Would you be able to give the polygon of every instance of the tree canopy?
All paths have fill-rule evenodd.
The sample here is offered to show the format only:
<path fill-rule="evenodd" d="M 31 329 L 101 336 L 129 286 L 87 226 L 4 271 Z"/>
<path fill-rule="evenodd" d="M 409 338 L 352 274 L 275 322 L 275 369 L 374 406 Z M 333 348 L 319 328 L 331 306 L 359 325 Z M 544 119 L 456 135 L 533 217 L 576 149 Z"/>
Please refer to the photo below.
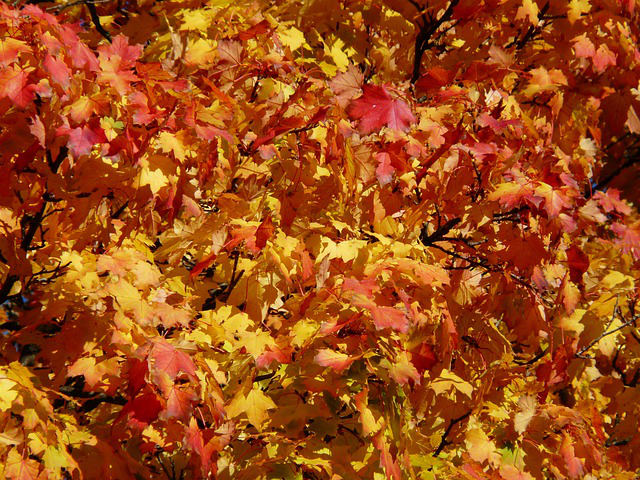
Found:
<path fill-rule="evenodd" d="M 640 471 L 640 331 L 640 217 L 637 210 L 640 155 L 640 20 L 637 0 L 166 0 L 88 0 L 52 2 L 0 2 L 0 477 L 8 479 L 471 479 L 476 480 L 635 479 Z"/>

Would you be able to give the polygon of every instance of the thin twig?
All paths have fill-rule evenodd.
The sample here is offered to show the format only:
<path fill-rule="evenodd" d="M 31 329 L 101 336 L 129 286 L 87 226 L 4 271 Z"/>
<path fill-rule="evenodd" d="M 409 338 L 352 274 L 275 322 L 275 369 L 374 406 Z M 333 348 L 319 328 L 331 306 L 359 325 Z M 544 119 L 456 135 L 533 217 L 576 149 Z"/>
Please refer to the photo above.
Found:
<path fill-rule="evenodd" d="M 108 3 L 114 0 L 75 0 L 67 3 L 53 6 L 47 8 L 46 11 L 53 11 L 57 14 L 68 8 L 78 5 L 86 3 L 91 3 L 95 4 Z M 46 1 L 51 1 L 49 0 L 43 0 Z"/>
<path fill-rule="evenodd" d="M 602 339 L 617 332 L 630 325 L 635 323 L 638 317 L 634 316 L 615 329 L 608 331 L 607 330 L 612 323 L 615 318 L 617 314 L 617 301 L 613 312 L 612 317 L 606 327 L 604 332 L 581 349 L 575 354 L 576 357 L 586 359 L 591 359 L 592 357 L 583 354 L 586 352 Z"/>
<path fill-rule="evenodd" d="M 433 14 L 421 13 L 422 24 L 418 23 L 419 29 L 415 42 L 415 52 L 413 70 L 411 80 L 412 85 L 420 78 L 420 72 L 423 55 L 430 45 L 431 38 L 442 24 L 450 20 L 454 9 L 461 0 L 452 0 L 445 11 L 440 18 L 435 19 Z M 417 3 L 411 2 L 418 10 L 422 11 Z"/>
<path fill-rule="evenodd" d="M 100 18 L 97 12 L 96 6 L 94 1 L 85 0 L 84 2 L 89 10 L 92 21 L 97 31 L 110 43 L 112 42 L 111 36 L 109 32 L 102 26 Z"/>
<path fill-rule="evenodd" d="M 595 192 L 603 190 L 606 187 L 614 180 L 625 170 L 630 167 L 640 163 L 640 151 L 636 151 L 633 156 L 628 157 L 626 161 L 622 163 L 603 179 L 597 183 L 585 193 L 585 198 L 589 199 Z"/>
<path fill-rule="evenodd" d="M 451 431 L 454 426 L 469 417 L 471 413 L 471 410 L 457 418 L 451 419 L 448 426 L 442 436 L 440 443 L 437 448 L 433 454 L 434 457 L 437 457 L 448 444 L 449 446 L 452 442 L 448 441 L 447 438 Z"/>

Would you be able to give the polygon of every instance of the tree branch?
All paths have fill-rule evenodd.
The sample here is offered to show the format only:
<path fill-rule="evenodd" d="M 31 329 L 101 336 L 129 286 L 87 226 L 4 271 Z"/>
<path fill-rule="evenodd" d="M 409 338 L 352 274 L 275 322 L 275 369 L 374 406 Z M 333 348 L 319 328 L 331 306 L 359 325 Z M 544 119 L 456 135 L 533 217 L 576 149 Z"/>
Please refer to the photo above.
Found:
<path fill-rule="evenodd" d="M 109 32 L 103 27 L 94 2 L 93 1 L 85 0 L 84 2 L 88 9 L 93 23 L 97 31 L 110 43 L 112 42 L 111 36 Z"/>
<path fill-rule="evenodd" d="M 634 324 L 638 318 L 638 316 L 633 316 L 628 320 L 618 327 L 608 331 L 609 326 L 613 323 L 615 317 L 618 313 L 618 302 L 617 300 L 613 311 L 612 316 L 606 327 L 604 332 L 581 349 L 575 354 L 576 357 L 584 359 L 589 359 L 593 358 L 584 354 L 597 343 L 602 339 L 617 332 L 630 325 Z"/>
<path fill-rule="evenodd" d="M 415 52 L 413 70 L 411 80 L 412 85 L 420 78 L 421 63 L 424 53 L 430 45 L 430 41 L 433 35 L 443 23 L 451 19 L 454 9 L 460 0 L 452 0 L 445 11 L 440 18 L 436 19 L 430 14 L 421 13 L 422 24 L 417 23 L 420 28 L 416 37 L 414 48 Z M 417 3 L 411 2 L 415 6 L 418 8 Z"/>
<path fill-rule="evenodd" d="M 610 184 L 614 180 L 625 170 L 633 165 L 640 164 L 640 151 L 636 151 L 634 155 L 630 156 L 627 160 L 623 162 L 609 174 L 599 182 L 594 185 L 586 191 L 584 196 L 588 199 L 592 197 L 595 192 L 602 190 Z"/>
<path fill-rule="evenodd" d="M 445 224 L 439 227 L 432 233 L 428 235 L 426 230 L 427 224 L 425 223 L 422 228 L 420 235 L 420 240 L 425 246 L 429 246 L 438 241 L 443 239 L 457 224 L 461 222 L 460 218 L 456 217 L 447 221 Z"/>
<path fill-rule="evenodd" d="M 448 441 L 447 438 L 451 431 L 454 426 L 469 417 L 471 413 L 471 410 L 459 417 L 450 420 L 449 424 L 442 436 L 440 443 L 437 448 L 433 454 L 434 457 L 437 457 L 443 450 L 446 446 L 451 444 L 452 442 Z"/>

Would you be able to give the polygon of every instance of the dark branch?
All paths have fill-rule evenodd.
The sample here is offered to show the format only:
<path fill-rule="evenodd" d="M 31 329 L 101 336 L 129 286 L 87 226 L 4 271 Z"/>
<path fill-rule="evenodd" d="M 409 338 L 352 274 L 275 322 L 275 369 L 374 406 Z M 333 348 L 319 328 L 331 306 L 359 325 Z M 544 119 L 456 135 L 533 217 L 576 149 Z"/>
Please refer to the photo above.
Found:
<path fill-rule="evenodd" d="M 97 31 L 106 39 L 111 43 L 112 41 L 110 33 L 103 27 L 95 5 L 93 1 L 85 0 L 85 4 L 89 10 L 92 21 Z"/>
<path fill-rule="evenodd" d="M 459 417 L 450 420 L 449 424 L 442 436 L 440 443 L 437 448 L 433 454 L 434 457 L 437 457 L 443 450 L 446 446 L 452 444 L 447 438 L 454 426 L 469 417 L 471 413 L 471 410 Z"/>
<path fill-rule="evenodd" d="M 427 224 L 423 225 L 423 227 L 420 236 L 420 240 L 425 246 L 429 246 L 436 242 L 442 240 L 459 222 L 460 224 L 461 219 L 456 217 L 447 221 L 446 223 L 435 230 L 432 234 L 428 235 L 426 230 Z"/>
<path fill-rule="evenodd" d="M 633 165 L 640 164 L 640 151 L 636 151 L 634 155 L 628 158 L 623 162 L 609 174 L 591 188 L 590 187 L 586 193 L 585 191 L 585 197 L 588 199 L 596 192 L 604 189 L 613 181 L 625 170 Z"/>
<path fill-rule="evenodd" d="M 411 80 L 412 84 L 416 82 L 420 77 L 422 59 L 425 52 L 431 45 L 430 41 L 442 24 L 450 20 L 453 14 L 454 9 L 460 0 L 452 0 L 448 7 L 439 19 L 435 19 L 432 14 L 422 13 L 421 17 L 422 23 L 417 23 L 420 29 L 416 37 L 415 44 L 415 52 L 413 70 Z M 418 8 L 414 2 L 411 3 Z"/>

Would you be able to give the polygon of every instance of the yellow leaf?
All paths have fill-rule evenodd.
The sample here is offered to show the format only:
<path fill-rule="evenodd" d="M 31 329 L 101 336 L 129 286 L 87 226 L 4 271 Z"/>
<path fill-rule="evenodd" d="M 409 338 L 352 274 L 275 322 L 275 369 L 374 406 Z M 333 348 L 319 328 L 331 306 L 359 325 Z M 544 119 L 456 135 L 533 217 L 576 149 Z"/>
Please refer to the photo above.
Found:
<path fill-rule="evenodd" d="M 406 352 L 402 352 L 395 358 L 395 363 L 390 366 L 389 371 L 390 376 L 398 383 L 402 385 L 406 384 L 410 378 L 411 379 L 420 385 L 421 377 L 414 365 L 409 360 Z"/>
<path fill-rule="evenodd" d="M 535 414 L 537 406 L 536 398 L 532 396 L 524 396 L 519 399 L 518 405 L 521 410 L 515 415 L 514 422 L 514 428 L 517 433 L 521 434 L 525 432 L 529 423 Z"/>
<path fill-rule="evenodd" d="M 245 395 L 245 389 L 241 390 L 233 399 L 230 404 L 226 409 L 227 414 L 232 418 L 236 418 L 245 413 L 249 422 L 257 428 L 260 428 L 268 417 L 267 411 L 276 408 L 276 405 L 271 398 L 267 396 L 257 386 L 251 388 Z"/>
<path fill-rule="evenodd" d="M 244 347 L 249 354 L 256 360 L 262 353 L 264 353 L 267 346 L 275 346 L 275 341 L 269 333 L 264 331 L 257 331 L 255 332 L 244 332 L 239 335 L 239 340 L 236 344 L 236 348 Z"/>
<path fill-rule="evenodd" d="M 175 158 L 182 162 L 185 160 L 186 150 L 183 140 L 184 135 L 183 130 L 175 134 L 165 131 L 164 131 L 159 134 L 157 141 L 159 146 L 164 153 L 173 152 Z"/>
<path fill-rule="evenodd" d="M 529 21 L 534 25 L 537 26 L 539 21 L 538 16 L 539 12 L 539 8 L 534 0 L 523 0 L 522 6 L 518 8 L 516 19 L 519 19 L 528 17 Z"/>
<path fill-rule="evenodd" d="M 464 394 L 470 398 L 472 397 L 473 387 L 468 383 L 454 373 L 446 369 L 441 372 L 439 377 L 432 381 L 431 388 L 438 394 L 450 391 L 452 387 Z"/>
<path fill-rule="evenodd" d="M 560 322 L 560 326 L 564 329 L 575 332 L 579 334 L 583 332 L 585 328 L 581 321 L 587 310 L 581 309 L 575 309 L 573 313 L 568 317 L 564 317 Z"/>
<path fill-rule="evenodd" d="M 591 10 L 591 6 L 588 0 L 571 0 L 569 3 L 569 7 L 567 15 L 568 19 L 572 25 L 574 23 L 584 14 L 587 13 Z"/>
<path fill-rule="evenodd" d="M 211 25 L 212 27 L 213 12 L 202 9 L 195 9 L 191 10 L 183 10 L 182 12 L 183 22 L 179 29 L 185 31 L 190 31 L 205 32 Z"/>
<path fill-rule="evenodd" d="M 158 193 L 161 188 L 169 184 L 168 179 L 161 170 L 151 170 L 147 167 L 143 167 L 140 171 L 140 186 L 149 185 L 151 191 L 154 195 Z"/>
<path fill-rule="evenodd" d="M 345 46 L 344 42 L 340 38 L 336 38 L 331 46 L 325 44 L 324 50 L 326 55 L 332 58 L 334 63 L 339 71 L 346 71 L 350 63 L 349 58 L 343 50 Z"/>
<path fill-rule="evenodd" d="M 632 276 L 625 275 L 620 272 L 616 271 L 612 271 L 603 278 L 601 282 L 602 285 L 613 292 L 617 292 L 634 288 L 634 280 Z"/>
<path fill-rule="evenodd" d="M 59 446 L 48 445 L 46 448 L 42 458 L 46 467 L 51 470 L 55 472 L 59 472 L 61 468 L 69 469 L 70 465 L 70 459 L 69 455 L 62 451 Z"/>
<path fill-rule="evenodd" d="M 17 449 L 12 449 L 9 453 L 6 461 L 4 475 L 7 480 L 34 480 L 39 478 L 39 474 L 40 466 L 36 461 L 20 454 Z"/>
<path fill-rule="evenodd" d="M 14 388 L 17 384 L 13 381 L 6 378 L 0 378 L 0 411 L 6 411 L 10 409 L 14 400 L 18 397 L 18 391 Z"/>
<path fill-rule="evenodd" d="M 115 300 L 123 310 L 134 310 L 140 307 L 143 301 L 139 291 L 127 281 L 121 278 L 117 283 L 112 283 L 107 285 L 106 289 L 109 294 L 113 296 Z"/>
<path fill-rule="evenodd" d="M 291 52 L 296 50 L 306 43 L 306 41 L 303 32 L 302 32 L 294 27 L 287 29 L 279 30 L 278 35 L 282 44 L 290 48 Z"/>
<path fill-rule="evenodd" d="M 470 456 L 474 461 L 481 462 L 494 459 L 495 455 L 496 447 L 493 441 L 491 441 L 484 431 L 480 428 L 473 428 L 466 432 L 465 438 L 465 442 L 467 446 L 467 450 Z"/>
<path fill-rule="evenodd" d="M 210 65 L 216 58 L 216 43 L 212 40 L 200 38 L 194 41 L 191 38 L 188 43 L 185 55 L 185 61 L 190 64 L 199 66 L 203 69 L 206 65 Z"/>

